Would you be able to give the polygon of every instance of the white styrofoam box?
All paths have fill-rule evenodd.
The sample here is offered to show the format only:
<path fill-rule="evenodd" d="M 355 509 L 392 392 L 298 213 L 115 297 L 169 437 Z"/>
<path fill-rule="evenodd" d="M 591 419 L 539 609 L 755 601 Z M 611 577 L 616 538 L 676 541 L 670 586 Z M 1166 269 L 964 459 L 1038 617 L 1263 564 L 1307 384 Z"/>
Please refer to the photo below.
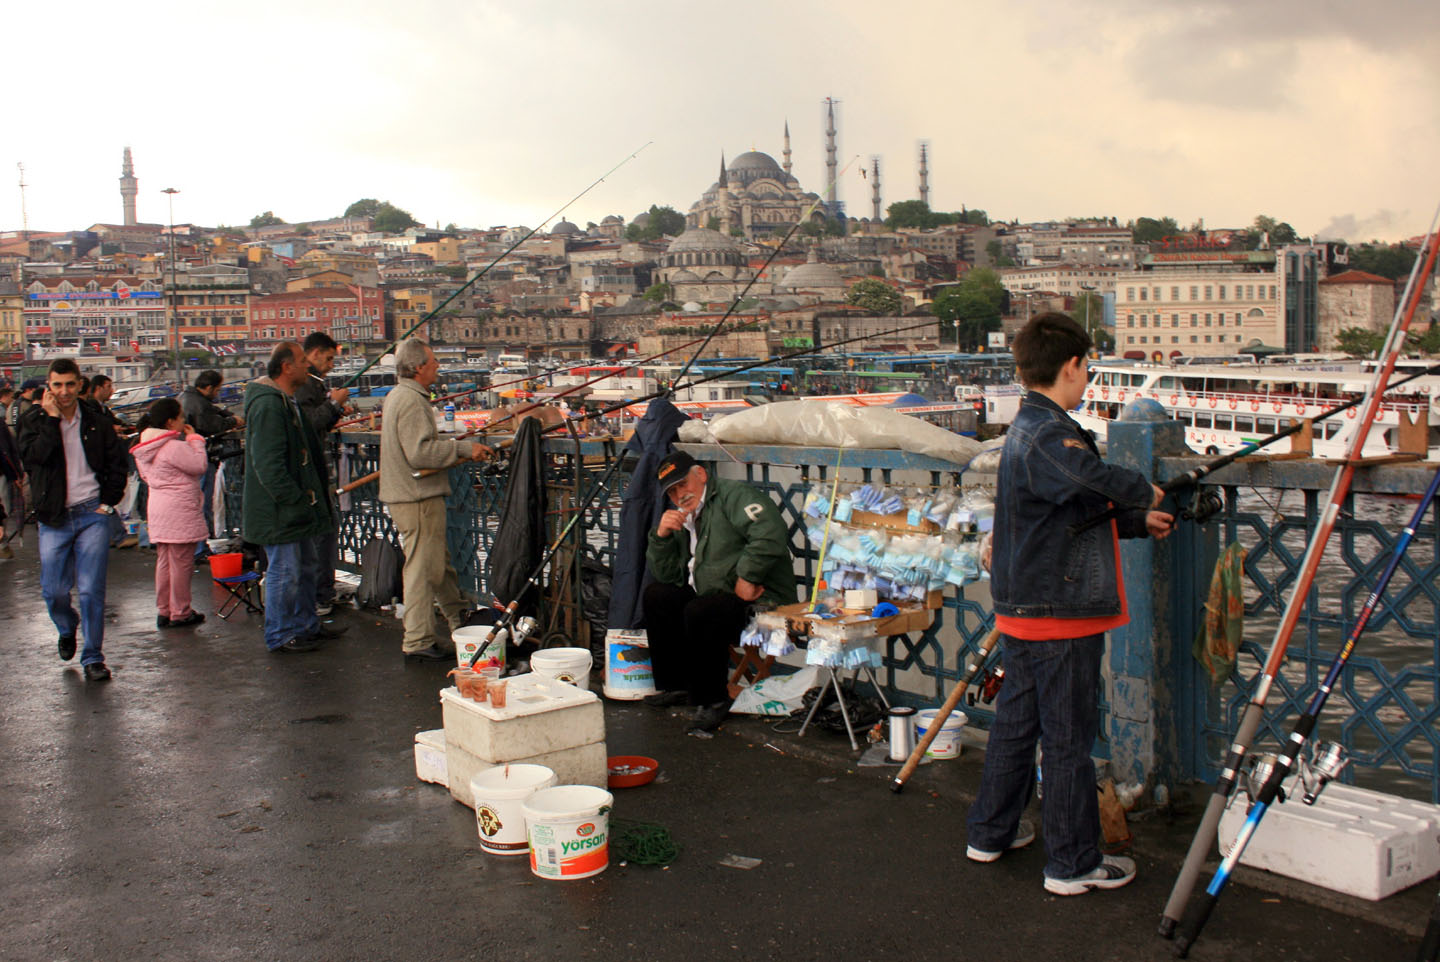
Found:
<path fill-rule="evenodd" d="M 542 765 L 555 772 L 558 784 L 583 784 L 605 789 L 608 781 L 608 755 L 605 742 L 601 742 L 569 748 L 528 757 L 508 760 L 509 762 Z M 450 782 L 449 789 L 455 799 L 470 808 L 475 806 L 470 782 L 474 775 L 497 764 L 447 742 L 446 756 Z"/>
<path fill-rule="evenodd" d="M 414 750 L 417 779 L 446 786 L 448 783 L 445 734 L 443 729 L 417 732 L 414 742 Z"/>
<path fill-rule="evenodd" d="M 605 736 L 603 709 L 597 694 L 559 681 L 530 673 L 507 679 L 507 706 L 500 709 L 462 697 L 454 687 L 441 690 L 442 712 L 447 745 L 456 745 L 477 756 L 495 763 L 521 760 L 533 756 L 603 741 Z"/>
<path fill-rule="evenodd" d="M 1440 869 L 1440 806 L 1332 782 L 1325 789 L 1314 806 L 1303 805 L 1298 779 L 1292 779 L 1285 788 L 1288 801 L 1271 806 L 1265 813 L 1240 860 L 1242 865 L 1263 869 L 1360 898 L 1379 900 L 1435 875 Z M 1243 796 L 1222 815 L 1218 835 L 1221 854 L 1228 853 L 1244 822 L 1247 806 Z"/>
<path fill-rule="evenodd" d="M 844 608 L 849 609 L 864 609 L 868 611 L 874 608 L 878 603 L 878 593 L 876 589 L 847 589 L 844 594 Z"/>

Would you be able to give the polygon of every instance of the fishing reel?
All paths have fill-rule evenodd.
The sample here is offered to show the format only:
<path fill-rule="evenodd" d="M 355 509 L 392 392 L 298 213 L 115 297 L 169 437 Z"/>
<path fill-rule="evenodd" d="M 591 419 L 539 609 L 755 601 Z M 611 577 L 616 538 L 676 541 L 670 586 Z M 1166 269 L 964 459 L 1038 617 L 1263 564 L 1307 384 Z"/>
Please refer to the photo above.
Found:
<path fill-rule="evenodd" d="M 1197 524 L 1203 524 L 1219 513 L 1224 509 L 1223 497 L 1213 488 L 1206 488 L 1197 492 L 1190 504 L 1181 511 L 1180 516 L 1183 520 L 1193 521 Z"/>
<path fill-rule="evenodd" d="M 982 674 L 976 685 L 978 689 L 980 703 L 990 705 L 998 694 L 1003 682 L 1005 673 L 1003 667 L 998 665 L 986 669 Z M 968 705 L 973 707 L 976 702 L 976 690 L 973 689 L 966 694 Z"/>
<path fill-rule="evenodd" d="M 1341 774 L 1350 763 L 1342 745 L 1332 741 L 1311 742 L 1309 755 L 1297 758 L 1293 770 L 1298 776 L 1303 792 L 1301 799 L 1305 805 L 1314 805 L 1326 786 Z M 1278 757 L 1272 753 L 1247 755 L 1243 788 L 1251 803 L 1259 799 L 1278 762 Z M 1276 798 L 1280 803 L 1288 800 L 1282 787 L 1277 792 Z"/>

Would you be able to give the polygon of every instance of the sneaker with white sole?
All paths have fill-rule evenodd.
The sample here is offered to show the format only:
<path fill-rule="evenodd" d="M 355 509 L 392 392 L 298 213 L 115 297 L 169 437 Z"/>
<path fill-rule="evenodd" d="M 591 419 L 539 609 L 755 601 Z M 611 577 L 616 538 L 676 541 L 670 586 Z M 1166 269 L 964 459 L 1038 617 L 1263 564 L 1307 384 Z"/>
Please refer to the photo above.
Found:
<path fill-rule="evenodd" d="M 1036 835 L 1034 825 L 1029 819 L 1021 819 L 1018 824 L 1016 835 L 1007 847 L 1007 850 L 1021 849 L 1028 846 L 1034 842 Z M 972 861 L 983 863 L 989 863 L 998 860 L 1004 852 L 982 849 L 975 846 L 967 846 L 966 857 Z"/>
<path fill-rule="evenodd" d="M 1133 881 L 1136 875 L 1135 861 L 1126 857 L 1105 855 L 1098 866 L 1090 872 L 1074 878 L 1060 879 L 1045 877 L 1044 886 L 1046 891 L 1056 895 L 1067 896 L 1084 894 L 1092 889 L 1113 889 L 1122 887 Z"/>

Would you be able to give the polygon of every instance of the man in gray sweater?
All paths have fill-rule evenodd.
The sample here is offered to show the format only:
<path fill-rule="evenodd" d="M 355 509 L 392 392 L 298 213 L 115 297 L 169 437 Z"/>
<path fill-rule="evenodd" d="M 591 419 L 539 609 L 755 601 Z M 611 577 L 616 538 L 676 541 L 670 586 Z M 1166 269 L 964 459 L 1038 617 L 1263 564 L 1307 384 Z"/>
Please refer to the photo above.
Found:
<path fill-rule="evenodd" d="M 445 500 L 450 492 L 449 479 L 444 470 L 418 479 L 413 473 L 429 469 L 445 469 L 461 462 L 489 458 L 493 451 L 483 444 L 439 436 L 428 393 L 438 376 L 439 365 L 429 347 L 420 339 L 408 338 L 396 348 L 397 385 L 384 400 L 380 460 L 380 499 L 385 502 L 401 538 L 405 558 L 403 574 L 405 612 L 402 647 L 406 660 L 443 661 L 454 657 L 453 645 L 437 638 L 433 607 L 438 603 L 451 630 L 460 627 L 469 606 L 458 587 L 456 571 L 448 559 Z"/>

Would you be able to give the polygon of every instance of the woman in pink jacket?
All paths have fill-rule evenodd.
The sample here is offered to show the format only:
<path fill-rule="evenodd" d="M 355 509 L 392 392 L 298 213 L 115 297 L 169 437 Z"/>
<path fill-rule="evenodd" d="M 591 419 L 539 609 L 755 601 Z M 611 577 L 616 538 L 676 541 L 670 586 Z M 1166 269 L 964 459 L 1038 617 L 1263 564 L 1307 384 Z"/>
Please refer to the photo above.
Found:
<path fill-rule="evenodd" d="M 147 516 L 149 536 L 157 551 L 156 580 L 157 628 L 185 627 L 203 622 L 205 616 L 191 609 L 191 580 L 196 544 L 209 536 L 202 505 L 202 483 L 207 467 L 205 439 L 186 423 L 179 401 L 169 397 L 154 400 L 143 422 L 140 440 L 132 450 L 139 474 L 149 487 Z"/>

